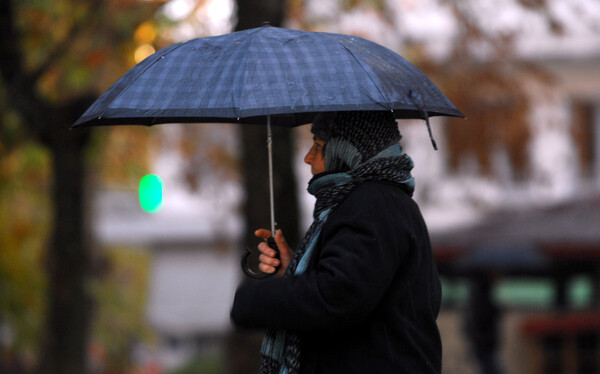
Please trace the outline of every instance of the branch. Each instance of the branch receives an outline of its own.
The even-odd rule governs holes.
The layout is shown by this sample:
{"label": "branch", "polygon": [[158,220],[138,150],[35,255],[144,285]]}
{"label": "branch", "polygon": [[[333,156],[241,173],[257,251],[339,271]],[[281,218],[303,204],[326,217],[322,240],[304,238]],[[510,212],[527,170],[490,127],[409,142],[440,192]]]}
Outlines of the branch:
{"label": "branch", "polygon": [[91,21],[97,17],[97,12],[100,8],[103,2],[100,0],[93,0],[91,3],[85,16],[71,26],[71,29],[66,34],[64,38],[55,45],[46,58],[44,62],[37,67],[37,69],[30,74],[30,79],[35,82],[51,68],[59,57],[63,56],[66,50],[68,50],[71,45],[73,40],[78,36],[83,29],[91,23]]}
{"label": "branch", "polygon": [[23,75],[22,66],[22,52],[19,48],[14,23],[14,12],[11,1],[4,1],[0,1],[0,68],[2,68],[2,76],[10,82],[14,76]]}
{"label": "branch", "polygon": [[35,86],[35,81],[32,81],[25,71],[23,57],[23,52],[21,48],[20,39],[14,23],[14,13],[13,2],[9,0],[2,0],[0,3],[0,74],[4,81],[4,88],[6,91],[6,97],[10,102],[24,118],[28,129],[32,135],[36,135],[39,129],[43,126],[47,113],[43,113],[47,108],[46,102],[39,97],[36,93]]}
{"label": "branch", "polygon": [[26,75],[23,68],[23,62],[22,51],[19,44],[19,39],[15,29],[14,20],[14,10],[12,6],[12,2],[8,0],[0,2],[0,72],[9,89],[20,81],[24,81]]}
{"label": "branch", "polygon": [[[48,103],[37,91],[37,80],[60,56],[83,26],[89,23],[97,7],[101,5],[102,0],[95,0],[89,10],[88,15],[72,27],[65,39],[58,43],[46,60],[35,72],[28,74],[25,68],[21,38],[15,24],[15,13],[14,2],[10,0],[0,0],[0,75],[4,83],[0,87],[6,91],[6,99],[22,118],[28,135],[39,141],[46,142],[48,138],[52,136],[52,127],[62,120],[69,113],[63,113],[65,108]],[[67,106],[72,104],[67,102]]]}

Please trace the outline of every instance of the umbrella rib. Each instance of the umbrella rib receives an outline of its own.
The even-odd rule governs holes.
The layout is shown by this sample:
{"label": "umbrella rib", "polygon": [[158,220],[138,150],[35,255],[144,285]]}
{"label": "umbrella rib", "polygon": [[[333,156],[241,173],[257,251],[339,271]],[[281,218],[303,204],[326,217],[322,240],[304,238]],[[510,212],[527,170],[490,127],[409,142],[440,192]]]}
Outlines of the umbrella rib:
{"label": "umbrella rib", "polygon": [[[242,110],[241,106],[243,93],[243,87],[245,87],[247,72],[245,68],[247,65],[246,56],[246,52],[242,53],[243,59],[242,57],[242,62],[239,66],[240,69],[242,69],[243,73],[241,76],[241,85],[237,86],[241,88],[239,90],[239,94],[236,98],[235,94],[236,90],[233,90],[234,95],[233,98],[233,106],[237,116],[239,118]],[[244,42],[243,46],[246,50],[249,49],[249,45],[251,42],[251,38],[250,38]]]}
{"label": "umbrella rib", "polygon": [[[236,112],[237,117],[240,118],[242,109],[241,104],[243,100],[242,98],[244,90],[239,88],[239,95],[237,98],[234,94],[233,98],[233,107]],[[245,50],[240,54],[243,56],[241,65],[240,63],[238,68],[243,70],[243,74],[241,76],[242,84],[238,87],[242,88],[246,86],[247,71],[244,67],[248,65],[246,60],[247,54]],[[259,32],[265,30],[267,30],[262,27],[254,30],[252,30],[251,36],[244,40],[240,48],[245,48],[247,51],[254,40],[254,39]],[[233,92],[237,92],[234,89]]]}
{"label": "umbrella rib", "polygon": [[[118,93],[116,93],[110,102],[112,103],[120,97],[123,92],[133,84],[135,80],[149,69],[154,66],[157,62],[161,60],[166,56],[171,53],[185,44],[185,42],[181,42],[171,46],[171,48],[163,54],[158,57],[153,62],[148,64],[144,69],[139,72],[135,78],[133,78],[129,84],[121,88]],[[99,115],[102,116],[102,114]]]}
{"label": "umbrella rib", "polygon": [[365,72],[377,90],[385,100],[387,104],[390,111],[394,111],[391,103],[388,97],[381,90],[379,86],[378,82],[375,82],[372,71],[371,70],[366,68],[362,62],[356,56],[353,51],[349,48],[344,43],[340,43],[348,52],[358,63]]}

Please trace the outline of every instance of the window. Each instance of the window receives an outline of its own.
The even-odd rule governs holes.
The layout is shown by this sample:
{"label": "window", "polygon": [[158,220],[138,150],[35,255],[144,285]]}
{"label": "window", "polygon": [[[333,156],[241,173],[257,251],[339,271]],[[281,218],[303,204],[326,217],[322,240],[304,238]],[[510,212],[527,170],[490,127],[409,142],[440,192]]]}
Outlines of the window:
{"label": "window", "polygon": [[588,101],[575,101],[573,104],[572,121],[572,133],[576,144],[583,178],[589,178],[600,177],[600,104],[595,103]]}
{"label": "window", "polygon": [[592,312],[586,313],[569,313],[562,315],[550,315],[534,317],[524,322],[522,329],[524,335],[533,339],[540,358],[533,373],[548,374],[594,374],[600,372],[600,314]]}

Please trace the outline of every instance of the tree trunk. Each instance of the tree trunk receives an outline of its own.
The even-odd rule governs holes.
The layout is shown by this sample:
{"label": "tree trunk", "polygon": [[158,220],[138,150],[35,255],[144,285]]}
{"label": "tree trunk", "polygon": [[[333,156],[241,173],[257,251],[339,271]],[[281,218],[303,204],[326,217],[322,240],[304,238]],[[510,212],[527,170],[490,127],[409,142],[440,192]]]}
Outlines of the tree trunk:
{"label": "tree trunk", "polygon": [[90,248],[86,240],[86,227],[84,188],[84,152],[89,136],[89,131],[68,131],[66,124],[63,131],[57,130],[57,135],[49,137],[46,142],[51,152],[53,164],[53,178],[52,195],[54,206],[54,224],[46,257],[46,263],[48,278],[48,286],[45,328],[37,371],[38,374],[79,374],[86,373],[86,351],[91,320],[91,298],[88,291],[90,272]]}
{"label": "tree trunk", "polygon": [[[91,274],[91,242],[86,235],[87,231],[85,201],[84,152],[89,139],[90,130],[69,130],[69,126],[91,105],[96,97],[82,94],[65,103],[58,103],[45,97],[40,90],[40,79],[60,61],[65,61],[75,50],[70,48],[83,40],[76,37],[95,27],[93,21],[112,7],[117,2],[88,1],[87,15],[72,18],[74,23],[62,40],[49,40],[44,49],[45,60],[39,61],[35,69],[28,65],[26,55],[30,53],[21,37],[29,32],[17,22],[20,9],[30,14],[35,11],[27,2],[0,0],[0,72],[2,96],[20,116],[29,138],[42,143],[49,149],[53,161],[52,178],[53,227],[45,255],[46,261],[47,286],[45,318],[36,371],[40,374],[81,374],[86,372],[86,351],[90,330],[92,307],[91,297],[88,293]],[[122,33],[110,41],[129,43],[128,38]],[[51,2],[44,1],[44,10],[40,10],[41,15],[51,8]],[[139,12],[132,14],[138,20]],[[120,24],[119,28],[122,32],[125,25]],[[37,53],[35,47],[32,53]]]}
{"label": "tree trunk", "polygon": [[[242,165],[246,195],[245,213],[246,227],[244,242],[247,246],[256,247],[257,241],[253,233],[258,228],[269,228],[270,224],[268,183],[267,134],[266,126],[245,126],[241,125],[242,147]],[[293,131],[288,128],[273,127],[273,153],[274,175],[275,218],[278,225],[284,232],[289,244],[294,248],[299,241],[299,214],[296,179],[293,168],[294,146]],[[283,22],[285,2],[277,0],[264,0],[258,2],[254,0],[238,0],[238,23],[236,27],[236,31],[257,27],[268,21],[272,26],[280,26]]]}
{"label": "tree trunk", "polygon": [[[254,231],[258,228],[270,228],[270,209],[268,175],[267,131],[265,126],[246,126],[241,129],[242,147],[242,163],[244,186],[246,193],[244,212],[246,222],[245,245],[254,249],[258,243],[258,239],[254,235]],[[293,167],[294,147],[293,130],[287,128],[273,127],[272,131],[273,139],[273,177],[275,208],[275,220],[278,228],[282,229],[288,243],[293,249],[299,242],[299,211],[297,199],[297,181]]]}
{"label": "tree trunk", "polygon": [[[267,130],[265,126],[249,126],[241,125],[242,153],[242,168],[246,201],[244,209],[245,226],[244,245],[254,251],[259,240],[253,235],[256,228],[270,228],[267,139]],[[289,244],[293,248],[299,243],[299,221],[296,179],[293,168],[294,145],[293,131],[287,128],[273,127],[273,155],[274,177],[275,218],[278,228],[282,229]],[[259,371],[262,332],[233,332],[228,341],[228,372],[232,374],[255,373]],[[285,3],[278,0],[238,0],[238,21],[236,31],[257,27],[266,22],[273,26],[280,26],[283,20]],[[256,262],[256,257],[249,260]]]}

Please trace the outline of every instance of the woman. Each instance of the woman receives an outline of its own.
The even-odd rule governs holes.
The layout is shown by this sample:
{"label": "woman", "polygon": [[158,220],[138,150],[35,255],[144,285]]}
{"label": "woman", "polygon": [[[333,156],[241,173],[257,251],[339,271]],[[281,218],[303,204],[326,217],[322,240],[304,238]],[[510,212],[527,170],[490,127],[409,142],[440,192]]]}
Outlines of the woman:
{"label": "woman", "polygon": [[[314,143],[304,160],[310,166],[314,176],[309,183],[308,191],[316,197],[314,221],[293,256],[279,229],[274,237],[281,252],[281,261],[274,258],[274,251],[264,242],[259,245],[261,271],[272,272],[280,265],[279,276],[241,286],[236,293],[231,315],[234,323],[239,327],[268,329],[262,348],[261,373],[439,373],[441,369],[441,344],[436,323],[441,298],[440,285],[427,230],[419,210],[412,198],[414,180],[411,175],[412,160],[402,152],[398,127],[390,112],[327,112],[318,115],[313,124]],[[256,236],[267,238],[272,234],[267,230],[257,230]]]}

